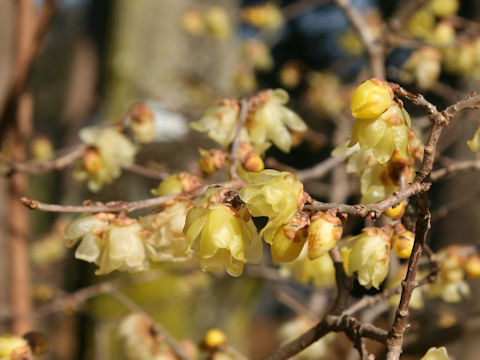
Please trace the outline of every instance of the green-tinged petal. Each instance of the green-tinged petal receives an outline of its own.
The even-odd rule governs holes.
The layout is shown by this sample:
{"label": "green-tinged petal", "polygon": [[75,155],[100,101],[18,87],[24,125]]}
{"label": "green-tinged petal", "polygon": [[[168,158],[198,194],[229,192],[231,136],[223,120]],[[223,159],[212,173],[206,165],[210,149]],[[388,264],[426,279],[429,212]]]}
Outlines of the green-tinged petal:
{"label": "green-tinged petal", "polygon": [[92,233],[87,233],[89,234],[85,235],[76,250],[75,254],[75,258],[89,262],[95,262],[100,255],[101,250],[100,249],[100,238],[96,236]]}
{"label": "green-tinged petal", "polygon": [[273,90],[273,95],[275,99],[275,101],[283,105],[289,102],[289,96],[288,92],[283,89],[279,88]]}
{"label": "green-tinged petal", "polygon": [[289,262],[295,260],[299,255],[306,241],[306,237],[304,235],[302,230],[297,231],[297,233],[293,234],[288,234],[288,231],[292,231],[292,229],[289,229],[289,225],[285,226],[277,229],[272,243],[271,250],[273,260],[277,262]]}
{"label": "green-tinged petal", "polygon": [[273,121],[269,123],[267,131],[268,131],[268,136],[271,140],[278,148],[284,152],[288,153],[291,148],[291,136],[289,132],[286,128],[281,122],[278,118],[277,121]]}
{"label": "green-tinged petal", "polygon": [[393,126],[391,127],[396,148],[403,157],[408,157],[408,131],[406,126],[404,125],[400,125],[398,126]]}
{"label": "green-tinged petal", "polygon": [[352,131],[348,147],[351,147],[358,143],[359,143],[359,135],[361,127],[362,121],[356,119],[353,124],[352,127]]}
{"label": "green-tinged petal", "polygon": [[359,133],[360,131],[359,138],[360,144],[363,148],[367,149],[375,147],[379,142],[382,138],[385,132],[387,126],[385,122],[380,119],[374,119],[372,120],[362,120],[363,124],[359,128]]}
{"label": "green-tinged petal", "polygon": [[376,160],[381,164],[383,164],[389,161],[392,155],[395,148],[394,136],[391,127],[387,127],[385,130],[384,135],[377,145],[373,149]]}
{"label": "green-tinged petal", "polygon": [[64,236],[67,241],[67,246],[71,247],[75,245],[78,239],[90,232],[91,232],[95,225],[100,224],[100,221],[93,215],[84,215],[76,219],[66,227],[65,231]]}
{"label": "green-tinged petal", "polygon": [[476,152],[480,151],[480,126],[476,131],[472,140],[467,141],[467,145],[468,145],[472,152]]}
{"label": "green-tinged petal", "polygon": [[234,277],[238,277],[242,274],[244,265],[244,262],[238,260],[232,257],[231,257],[227,260],[229,260],[227,267],[226,265],[226,270],[228,274]]}
{"label": "green-tinged petal", "polygon": [[307,130],[307,126],[303,120],[293,111],[287,108],[283,108],[283,121],[285,125],[289,128],[294,131],[305,131]]}

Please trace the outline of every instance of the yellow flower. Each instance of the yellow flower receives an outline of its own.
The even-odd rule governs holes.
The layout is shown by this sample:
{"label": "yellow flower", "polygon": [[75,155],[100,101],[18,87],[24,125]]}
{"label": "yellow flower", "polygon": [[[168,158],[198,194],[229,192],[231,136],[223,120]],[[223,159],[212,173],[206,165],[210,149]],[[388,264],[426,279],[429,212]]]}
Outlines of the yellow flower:
{"label": "yellow flower", "polygon": [[40,135],[34,138],[30,144],[30,152],[33,158],[38,161],[46,161],[51,159],[53,155],[54,151],[53,145],[49,139],[46,136]]}
{"label": "yellow flower", "polygon": [[373,119],[356,119],[354,122],[349,147],[359,143],[361,148],[365,150],[372,149],[376,160],[382,164],[386,163],[391,157],[395,149],[404,157],[408,157],[408,130],[410,126],[410,118],[407,112],[396,103],[392,103],[392,105],[378,117]]}
{"label": "yellow flower", "polygon": [[286,172],[279,172],[275,170],[265,170],[259,173],[248,173],[245,181],[250,184],[242,188],[239,193],[241,200],[245,202],[251,214],[256,217],[264,216],[269,218],[267,225],[262,229],[261,234],[266,242],[272,244],[275,234],[280,227],[290,222],[298,211],[302,209],[304,204],[304,198],[303,185],[293,174]]}
{"label": "yellow flower", "polygon": [[148,243],[151,247],[153,251],[150,259],[156,261],[176,261],[188,259],[188,256],[185,252],[187,247],[186,236],[183,232],[187,212],[191,208],[192,204],[189,200],[181,200],[166,204],[160,212],[147,215],[138,219],[142,226],[153,234],[153,238],[149,239]]}
{"label": "yellow flower", "polygon": [[0,338],[0,360],[15,360],[28,359],[32,358],[31,352],[27,342],[24,338],[12,335],[2,335]]}
{"label": "yellow flower", "polygon": [[307,215],[301,212],[298,212],[292,221],[277,229],[273,237],[271,249],[273,260],[277,262],[287,262],[295,260],[298,256],[303,248],[307,238],[307,229],[305,228],[308,224],[309,220]]}
{"label": "yellow flower", "polygon": [[328,213],[322,213],[320,212],[311,218],[311,222],[308,231],[308,256],[311,261],[326,254],[332,249],[341,237],[343,228],[342,227],[342,220],[334,214]]}
{"label": "yellow flower", "polygon": [[179,173],[171,175],[161,182],[157,188],[151,190],[152,194],[159,196],[175,195],[190,192],[203,185],[203,184],[199,178],[195,176],[184,172]]}
{"label": "yellow flower", "polygon": [[149,248],[145,240],[151,235],[134,219],[128,218],[115,218],[115,214],[105,213],[98,213],[94,215],[86,214],[73,221],[65,230],[65,238],[69,247],[75,246],[78,241],[81,241],[75,253],[75,257],[79,259],[97,264],[99,268],[96,272],[97,275],[107,274],[115,270],[124,271],[140,271],[148,269],[148,256],[153,255],[153,250]]}
{"label": "yellow flower", "polygon": [[408,83],[415,81],[419,88],[423,90],[428,90],[433,88],[437,82],[441,72],[441,53],[435,48],[428,46],[423,46],[414,52],[402,68],[404,72],[401,76],[403,81],[404,79]]}
{"label": "yellow flower", "polygon": [[453,303],[461,301],[470,294],[470,288],[467,282],[464,280],[465,276],[465,271],[464,266],[465,258],[462,253],[463,251],[463,247],[454,245],[443,249],[437,253],[437,259],[441,265],[439,275],[437,279],[434,283],[428,285],[428,296],[432,298],[441,298],[444,302]]}
{"label": "yellow flower", "polygon": [[262,244],[252,220],[245,207],[235,210],[230,205],[209,203],[206,207],[194,207],[188,212],[184,229],[187,239],[188,247],[199,259],[203,271],[216,272],[224,268],[232,276],[240,276],[243,271],[243,267],[246,262],[256,263],[260,261],[262,253]]}
{"label": "yellow flower", "polygon": [[200,167],[202,171],[208,174],[212,173],[222,168],[225,164],[226,154],[220,150],[214,149],[207,150],[199,149],[200,157],[199,161]]}
{"label": "yellow flower", "polygon": [[464,269],[467,276],[471,278],[480,278],[480,256],[477,254],[472,254],[466,261],[464,265]]}
{"label": "yellow flower", "polygon": [[399,231],[395,231],[394,235],[392,238],[392,247],[396,254],[399,258],[406,259],[410,257],[413,247],[415,238],[415,234],[403,228],[403,229]]}
{"label": "yellow flower", "polygon": [[134,158],[137,150],[134,144],[124,135],[114,128],[87,127],[81,130],[79,135],[83,143],[89,146],[84,153],[82,159],[78,163],[73,175],[76,180],[83,181],[87,180],[87,185],[91,191],[96,192],[100,190],[105,183],[110,183],[120,175],[122,167],[133,164]]}
{"label": "yellow flower", "polygon": [[429,4],[429,6],[435,15],[439,17],[444,17],[448,16],[453,15],[457,12],[459,7],[459,3],[458,0],[431,0]]}
{"label": "yellow flower", "polygon": [[390,239],[382,229],[376,228],[364,228],[359,235],[345,239],[342,244],[340,250],[344,268],[348,276],[352,276],[355,271],[358,275],[358,280],[360,284],[367,288],[374,287],[378,289],[380,285],[387,276],[389,267]]}
{"label": "yellow flower", "polygon": [[232,143],[235,136],[239,112],[239,106],[237,101],[228,99],[223,101],[219,104],[208,109],[199,120],[190,124],[190,125],[194,130],[207,133],[208,137],[224,147],[228,147]]}
{"label": "yellow flower", "polygon": [[204,21],[207,31],[215,38],[219,40],[223,40],[227,39],[231,36],[232,30],[231,21],[226,11],[223,7],[217,6],[213,6],[208,8],[204,15]]}
{"label": "yellow flower", "polygon": [[252,38],[245,41],[242,46],[242,55],[245,59],[254,69],[262,71],[266,71],[270,70],[273,66],[273,60],[270,54],[268,47],[262,42],[256,39]]}
{"label": "yellow flower", "polygon": [[476,131],[472,140],[467,141],[467,145],[468,145],[472,152],[476,152],[480,151],[480,126]]}
{"label": "yellow flower", "polygon": [[384,214],[392,219],[401,219],[403,216],[405,212],[406,206],[405,207],[405,202],[401,202],[401,203],[388,209],[384,211]]}
{"label": "yellow flower", "polygon": [[207,331],[203,340],[203,344],[209,349],[215,349],[226,344],[227,344],[227,337],[223,331],[214,328]]}
{"label": "yellow flower", "polygon": [[339,77],[333,73],[327,73],[313,72],[308,74],[307,81],[309,86],[305,96],[309,108],[320,115],[326,116],[333,118],[340,115],[347,107],[351,91],[343,87]]}
{"label": "yellow flower", "polygon": [[275,90],[268,90],[261,92],[258,96],[259,105],[249,114],[246,124],[250,139],[255,145],[265,143],[272,141],[278,148],[284,152],[289,152],[292,144],[291,135],[288,129],[301,132],[307,130],[307,126],[303,121],[296,113],[284,106],[289,101],[289,95],[284,89],[277,89]]}
{"label": "yellow flower", "polygon": [[410,18],[407,25],[407,29],[409,33],[415,37],[420,38],[428,38],[433,31],[436,23],[435,16],[429,9],[424,7],[414,13]]}
{"label": "yellow flower", "polygon": [[329,253],[319,257],[314,260],[310,260],[307,255],[307,249],[305,248],[297,259],[294,261],[285,265],[285,268],[292,273],[294,280],[302,284],[307,284],[312,283],[318,287],[329,287],[335,285],[335,268]]}
{"label": "yellow flower", "polygon": [[154,120],[154,116],[148,106],[144,103],[137,103],[132,106],[130,113],[130,121],[129,126],[135,136],[137,141],[141,143],[148,143],[152,142],[155,138],[156,132]]}
{"label": "yellow flower", "polygon": [[[407,272],[408,264],[401,264],[395,271],[392,275],[390,275],[385,285],[385,289],[393,289],[399,287],[401,283],[405,278]],[[411,299],[409,303],[409,307],[413,309],[420,309],[424,307],[424,299],[425,287],[423,286],[421,287],[416,287],[413,292]],[[394,307],[397,307],[400,301],[401,294],[394,294],[389,299],[389,304]],[[422,278],[422,274],[418,274],[416,279]]]}
{"label": "yellow flower", "polygon": [[441,347],[437,348],[435,347],[431,347],[427,352],[421,359],[422,360],[447,360],[449,359],[446,348],[445,347]]}
{"label": "yellow flower", "polygon": [[373,78],[364,82],[357,88],[353,94],[350,107],[353,116],[358,119],[369,120],[377,119],[381,114],[389,108],[393,101],[393,92],[388,83],[379,79]]}

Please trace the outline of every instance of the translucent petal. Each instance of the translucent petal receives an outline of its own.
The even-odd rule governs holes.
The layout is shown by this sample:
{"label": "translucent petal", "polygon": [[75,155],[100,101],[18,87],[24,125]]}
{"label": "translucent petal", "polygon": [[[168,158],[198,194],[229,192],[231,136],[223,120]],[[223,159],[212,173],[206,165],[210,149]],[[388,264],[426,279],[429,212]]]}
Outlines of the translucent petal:
{"label": "translucent petal", "polygon": [[384,135],[377,145],[373,148],[375,159],[381,164],[387,163],[390,159],[395,148],[394,136],[391,127],[387,127],[385,130]]}
{"label": "translucent petal", "polygon": [[64,236],[67,241],[67,246],[71,247],[74,246],[78,239],[90,232],[91,232],[95,225],[99,224],[101,222],[93,215],[88,215],[84,216],[81,216],[68,225],[65,230]]}
{"label": "translucent petal", "polygon": [[85,235],[76,250],[75,254],[75,258],[89,262],[95,262],[100,255],[101,250],[100,249],[100,238],[91,233],[87,233],[89,234]]}
{"label": "translucent petal", "polygon": [[278,148],[284,152],[288,153],[291,148],[291,135],[284,125],[283,125],[278,118],[278,121],[274,123],[270,123],[268,129],[268,138],[272,140],[272,141]]}
{"label": "translucent petal", "polygon": [[405,125],[401,125],[399,126],[393,126],[391,127],[396,148],[403,157],[408,157],[408,131],[406,126]]}
{"label": "translucent petal", "polygon": [[372,120],[360,120],[364,122],[359,129],[360,134],[359,135],[360,144],[366,144],[365,148],[371,148],[375,147],[382,138],[384,134],[387,125],[383,120],[379,119]]}
{"label": "translucent petal", "polygon": [[299,255],[306,241],[306,236],[296,236],[292,239],[286,236],[284,232],[285,231],[284,227],[280,227],[277,231],[273,239],[271,250],[272,256],[274,261],[279,262],[289,262],[295,260]]}
{"label": "translucent petal", "polygon": [[306,131],[307,127],[304,121],[293,111],[285,107],[283,110],[283,121],[288,128],[295,131]]}

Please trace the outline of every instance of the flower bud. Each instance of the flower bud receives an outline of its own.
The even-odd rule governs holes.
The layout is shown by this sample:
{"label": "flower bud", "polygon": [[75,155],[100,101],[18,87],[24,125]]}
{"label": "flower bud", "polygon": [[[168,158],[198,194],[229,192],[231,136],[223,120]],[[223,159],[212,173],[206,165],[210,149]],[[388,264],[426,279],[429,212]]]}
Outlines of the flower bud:
{"label": "flower bud", "polygon": [[218,329],[214,328],[207,331],[203,340],[203,344],[207,349],[212,350],[227,344],[227,337],[224,332]]}
{"label": "flower bud", "polygon": [[81,161],[83,169],[89,174],[94,175],[98,173],[104,164],[101,156],[97,147],[89,147],[82,155]]}
{"label": "flower bud", "polygon": [[405,230],[394,233],[392,240],[392,247],[398,257],[404,259],[409,258],[411,254],[414,244],[415,236],[412,232]]}
{"label": "flower bud", "polygon": [[245,158],[242,164],[245,169],[250,172],[254,172],[257,173],[264,170],[264,163],[261,157],[253,152],[250,152]]}
{"label": "flower bud", "polygon": [[480,278],[480,259],[479,255],[475,254],[468,258],[464,265],[464,269],[467,276],[471,278]]}
{"label": "flower bud", "polygon": [[403,216],[405,212],[406,207],[405,206],[405,202],[402,202],[397,205],[392,207],[391,207],[384,211],[384,214],[392,219],[401,219]]}
{"label": "flower bud", "polygon": [[181,24],[182,28],[187,34],[196,36],[204,34],[205,30],[205,25],[203,21],[202,14],[197,10],[189,10],[183,15]]}
{"label": "flower bud", "polygon": [[377,289],[387,276],[389,268],[390,239],[382,229],[369,227],[363,229],[361,234],[345,239],[342,244],[340,250],[344,269],[347,275],[351,276],[355,271],[358,275],[358,280],[361,285],[367,288],[374,287]]}
{"label": "flower bud", "polygon": [[254,69],[262,71],[266,71],[270,70],[273,66],[273,60],[270,54],[267,46],[262,42],[258,40],[254,39],[249,39],[243,44],[242,49],[242,54],[246,61],[254,67]]}
{"label": "flower bud", "polygon": [[135,135],[137,139],[140,143],[149,143],[153,141],[155,137],[155,130],[154,117],[151,111],[145,103],[138,103],[133,105],[130,113],[131,117],[130,127]]}
{"label": "flower bud", "polygon": [[48,137],[42,136],[35,137],[30,145],[30,151],[32,156],[35,160],[44,161],[51,159],[53,155],[53,146]]}
{"label": "flower bud", "polygon": [[310,260],[313,260],[324,255],[334,247],[337,242],[341,237],[343,229],[342,226],[342,221],[340,218],[333,214],[327,212],[325,213],[319,213],[312,217],[310,225],[308,229],[308,256]]}
{"label": "flower bud", "polygon": [[231,21],[226,11],[223,7],[217,6],[212,6],[205,12],[204,17],[204,21],[207,29],[210,34],[215,38],[219,40],[223,40],[229,38],[232,32]]}
{"label": "flower bud", "polygon": [[199,154],[200,152],[201,157],[199,161],[200,166],[203,172],[208,173],[206,174],[212,173],[218,170],[224,166],[225,162],[226,155],[222,151],[214,149],[209,150],[199,149]]}
{"label": "flower bud", "polygon": [[302,76],[301,72],[300,65],[297,61],[289,61],[281,67],[279,75],[280,82],[285,88],[292,89],[298,86],[301,80]]}
{"label": "flower bud", "polygon": [[388,83],[387,82],[376,78],[373,78],[362,83],[355,91],[352,97],[350,108],[354,117],[360,119],[374,119],[380,116],[383,112],[389,108],[393,100],[393,92]]}
{"label": "flower bud", "polygon": [[431,0],[429,5],[434,14],[439,17],[444,17],[448,16],[453,15],[457,12],[459,7],[459,3],[458,0]]}
{"label": "flower bud", "polygon": [[272,246],[271,248],[273,260],[277,262],[289,262],[295,260],[299,255],[304,245],[307,238],[307,231],[304,227],[308,225],[308,217],[303,213],[299,211],[291,222],[281,227],[276,231],[272,241]]}
{"label": "flower bud", "polygon": [[203,184],[199,178],[193,175],[183,172],[178,174],[174,174],[168,177],[163,181],[159,185],[156,189],[151,190],[152,194],[159,196],[174,195],[191,192]]}

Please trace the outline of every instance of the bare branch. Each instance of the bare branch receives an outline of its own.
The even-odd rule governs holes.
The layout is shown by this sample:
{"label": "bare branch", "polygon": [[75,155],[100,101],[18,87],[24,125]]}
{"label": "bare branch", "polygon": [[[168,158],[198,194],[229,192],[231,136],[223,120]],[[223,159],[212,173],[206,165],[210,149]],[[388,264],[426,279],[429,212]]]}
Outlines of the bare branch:
{"label": "bare branch", "polygon": [[395,314],[395,318],[392,326],[389,332],[387,340],[387,346],[388,350],[386,360],[398,360],[402,351],[403,335],[408,324],[409,304],[413,291],[418,285],[416,278],[419,263],[423,247],[425,243],[427,234],[430,228],[430,215],[427,194],[422,192],[418,197],[417,203],[418,211],[415,235],[415,241],[411,256],[410,256],[406,278],[402,283],[402,292],[401,299]]}
{"label": "bare branch", "polygon": [[371,72],[373,76],[381,79],[385,79],[384,52],[382,44],[380,44],[362,15],[355,7],[353,7],[349,0],[334,0],[334,3],[341,8],[359,36],[366,50],[369,57]]}
{"label": "bare branch", "polygon": [[247,118],[249,110],[251,105],[249,99],[242,98],[240,101],[240,112],[239,116],[236,130],[234,140],[231,146],[231,149],[229,157],[229,169],[230,179],[233,180],[237,178],[237,174],[236,170],[238,162],[238,158],[237,155],[240,143],[240,136],[242,128]]}

